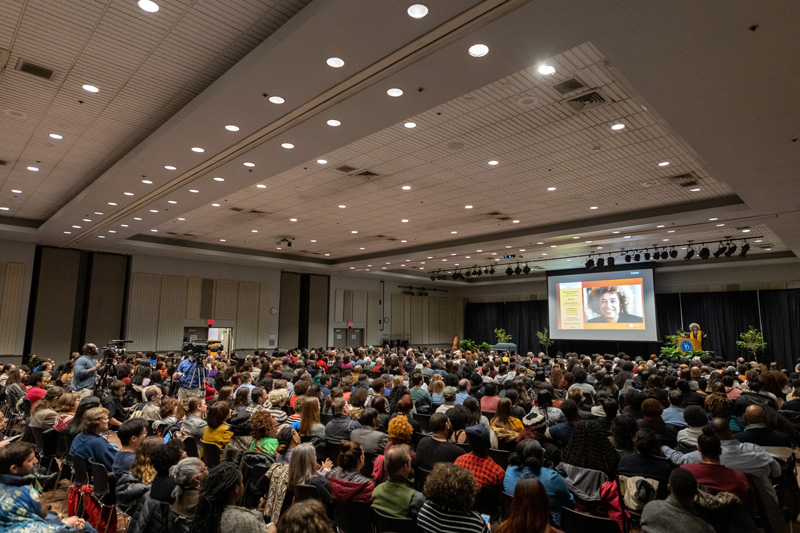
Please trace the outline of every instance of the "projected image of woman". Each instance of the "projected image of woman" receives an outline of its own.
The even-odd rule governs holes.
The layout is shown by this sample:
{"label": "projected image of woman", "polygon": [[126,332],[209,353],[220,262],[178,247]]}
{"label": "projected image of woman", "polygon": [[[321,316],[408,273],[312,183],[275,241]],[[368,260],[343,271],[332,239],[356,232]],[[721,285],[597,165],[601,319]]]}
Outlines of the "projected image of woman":
{"label": "projected image of woman", "polygon": [[589,323],[643,323],[642,317],[627,313],[632,303],[630,300],[632,298],[618,287],[614,286],[606,286],[593,288],[588,297],[589,306],[593,313],[597,314],[598,316],[587,321]]}

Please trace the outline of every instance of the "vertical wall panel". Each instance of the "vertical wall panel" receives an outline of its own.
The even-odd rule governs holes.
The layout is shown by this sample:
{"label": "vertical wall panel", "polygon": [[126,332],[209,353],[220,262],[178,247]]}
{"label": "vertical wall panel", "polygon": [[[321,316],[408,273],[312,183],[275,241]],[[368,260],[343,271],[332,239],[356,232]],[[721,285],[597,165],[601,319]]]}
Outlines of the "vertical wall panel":
{"label": "vertical wall panel", "polygon": [[202,289],[202,278],[194,277],[189,277],[187,285],[186,316],[187,319],[198,319],[202,318],[201,313]]}
{"label": "vertical wall panel", "polygon": [[247,348],[254,349],[259,347],[258,341],[259,319],[259,284],[255,282],[238,282],[238,296],[237,315],[235,332],[236,348],[241,349]]}
{"label": "vertical wall panel", "polygon": [[425,297],[422,304],[422,338],[421,342],[424,344],[430,343],[429,336],[429,297]]}
{"label": "vertical wall panel", "polygon": [[272,319],[271,311],[271,306],[269,305],[270,285],[262,282],[259,286],[258,325],[258,331],[257,348],[272,348],[276,347],[276,339],[269,339],[269,326]]}
{"label": "vertical wall panel", "polygon": [[439,344],[450,344],[452,340],[450,325],[450,303],[449,298],[442,298],[440,301],[439,316],[440,320],[439,333]]}
{"label": "vertical wall panel", "polygon": [[301,278],[299,274],[284,272],[281,273],[279,319],[278,347],[288,349],[294,348],[298,346],[299,333],[300,293]]}
{"label": "vertical wall panel", "polygon": [[201,319],[207,319],[214,318],[214,306],[215,284],[214,279],[204,278],[202,280],[201,293],[200,316]]}
{"label": "vertical wall panel", "polygon": [[17,263],[7,263],[5,267],[4,281],[2,291],[2,300],[0,304],[0,353],[15,353],[19,324],[22,319],[21,313],[23,294],[25,265]]}
{"label": "vertical wall panel", "polygon": [[360,325],[366,322],[366,291],[353,291],[352,306],[352,322]]}
{"label": "vertical wall panel", "polygon": [[353,290],[344,290],[343,307],[343,313],[342,317],[344,322],[349,322],[353,320]]}
{"label": "vertical wall panel", "polygon": [[404,324],[403,320],[404,316],[404,304],[403,295],[398,293],[393,293],[391,296],[391,320],[390,327],[392,339],[398,339],[403,337],[404,333]]}
{"label": "vertical wall panel", "polygon": [[380,304],[380,292],[367,292],[367,299],[366,336],[365,342],[369,345],[379,345],[381,341],[380,321],[383,319]]}
{"label": "vertical wall panel", "polygon": [[463,339],[464,313],[464,298],[451,298],[453,312],[452,331],[451,335],[458,335],[460,339]]}
{"label": "vertical wall panel", "polygon": [[40,249],[41,254],[39,267],[38,286],[35,302],[35,312],[31,342],[31,352],[43,357],[50,357],[61,361],[79,346],[71,346],[74,331],[75,315],[75,304],[80,276],[81,252],[74,250],[44,247]]}
{"label": "vertical wall panel", "polygon": [[214,314],[212,318],[216,320],[233,320],[236,318],[237,306],[237,282],[232,280],[216,280],[214,306]]}
{"label": "vertical wall panel", "polygon": [[156,346],[159,317],[161,284],[159,276],[155,274],[135,273],[131,277],[126,334],[129,339],[135,342],[128,347],[133,351],[140,351],[155,350]]}
{"label": "vertical wall panel", "polygon": [[327,344],[329,279],[327,276],[311,275],[309,281],[308,343],[308,347],[325,347]]}
{"label": "vertical wall panel", "polygon": [[440,344],[440,334],[439,313],[441,298],[433,297],[429,297],[428,302],[428,343],[433,344]]}
{"label": "vertical wall panel", "polygon": [[89,295],[87,305],[85,332],[85,342],[105,343],[110,340],[122,338],[122,326],[128,266],[128,258],[122,255],[99,253],[95,253],[92,257],[91,279],[89,281]]}
{"label": "vertical wall panel", "polygon": [[334,322],[344,322],[344,289],[336,289],[334,297]]}
{"label": "vertical wall panel", "polygon": [[170,276],[166,275],[161,277],[161,288],[156,350],[179,350],[182,345],[187,296],[187,278],[182,276]]}
{"label": "vertical wall panel", "polygon": [[411,295],[403,295],[403,335],[402,340],[409,340],[411,335]]}
{"label": "vertical wall panel", "polygon": [[423,296],[409,296],[410,302],[410,313],[409,342],[416,345],[422,343],[422,317]]}

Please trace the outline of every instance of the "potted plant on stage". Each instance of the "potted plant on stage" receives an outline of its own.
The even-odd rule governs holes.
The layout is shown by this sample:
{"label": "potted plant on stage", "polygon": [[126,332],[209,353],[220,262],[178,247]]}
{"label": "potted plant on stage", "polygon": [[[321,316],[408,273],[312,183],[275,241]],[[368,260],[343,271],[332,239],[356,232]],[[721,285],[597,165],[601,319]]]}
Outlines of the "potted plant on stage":
{"label": "potted plant on stage", "polygon": [[506,333],[505,329],[500,328],[496,328],[494,331],[498,344],[503,343],[507,343],[511,341],[512,337],[511,335]]}
{"label": "potted plant on stage", "polygon": [[763,333],[752,326],[749,326],[749,328],[746,332],[740,333],[740,339],[737,344],[746,354],[750,354],[757,362],[759,359],[759,355],[763,353],[767,345],[768,344],[764,342]]}
{"label": "potted plant on stage", "polygon": [[536,334],[539,344],[545,348],[545,353],[549,358],[549,346],[553,345],[554,341],[549,337],[549,332],[547,328],[545,328],[544,331],[537,331]]}

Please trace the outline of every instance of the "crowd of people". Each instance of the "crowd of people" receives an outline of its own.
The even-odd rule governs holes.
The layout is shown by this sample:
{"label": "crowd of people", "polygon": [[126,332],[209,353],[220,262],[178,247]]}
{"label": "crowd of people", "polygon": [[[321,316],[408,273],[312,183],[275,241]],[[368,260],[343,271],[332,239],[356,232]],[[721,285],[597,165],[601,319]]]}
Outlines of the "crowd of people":
{"label": "crowd of people", "polygon": [[[2,426],[6,434],[20,433],[18,441],[0,441],[0,531],[92,530],[92,524],[76,516],[64,518],[42,510],[41,493],[53,474],[36,465],[43,457],[34,436],[51,430],[66,441],[70,459],[102,464],[114,482],[114,504],[131,519],[127,531],[241,532],[331,532],[337,522],[354,519],[337,511],[345,503],[372,507],[362,518],[410,519],[423,533],[539,532],[570,530],[577,513],[610,519],[623,532],[637,527],[646,532],[785,531],[800,511],[793,452],[800,415],[800,376],[797,369],[710,357],[674,361],[616,355],[474,353],[451,350],[375,347],[344,350],[309,349],[248,354],[130,354],[100,361],[92,344],[60,366],[33,356],[19,365],[0,366],[0,398],[4,399]],[[57,462],[49,469],[69,468],[69,460]]]}

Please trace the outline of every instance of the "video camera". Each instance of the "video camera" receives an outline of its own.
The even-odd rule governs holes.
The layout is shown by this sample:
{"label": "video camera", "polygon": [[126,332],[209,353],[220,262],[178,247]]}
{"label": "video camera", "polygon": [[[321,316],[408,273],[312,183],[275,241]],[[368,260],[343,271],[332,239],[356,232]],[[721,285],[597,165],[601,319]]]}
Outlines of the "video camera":
{"label": "video camera", "polygon": [[187,355],[192,354],[201,358],[207,354],[207,352],[212,351],[218,352],[222,349],[222,345],[217,341],[210,341],[197,339],[192,341],[184,343],[182,350],[182,355]]}
{"label": "video camera", "polygon": [[107,344],[102,350],[103,356],[107,359],[112,359],[116,356],[124,356],[126,352],[125,344],[132,343],[135,341],[129,340],[110,340]]}

